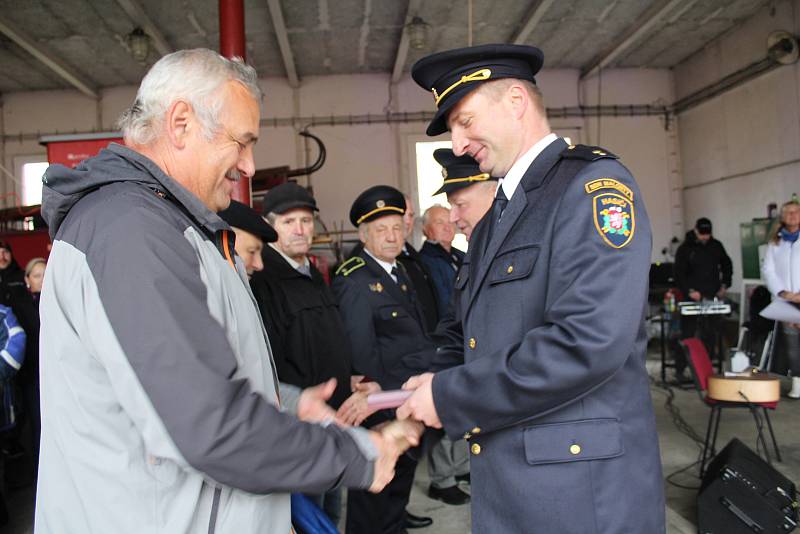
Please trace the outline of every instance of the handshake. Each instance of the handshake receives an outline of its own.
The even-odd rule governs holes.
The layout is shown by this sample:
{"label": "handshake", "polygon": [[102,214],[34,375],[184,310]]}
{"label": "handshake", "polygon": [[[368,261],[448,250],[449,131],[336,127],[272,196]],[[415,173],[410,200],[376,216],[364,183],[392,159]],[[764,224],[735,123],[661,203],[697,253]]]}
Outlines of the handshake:
{"label": "handshake", "polygon": [[[336,412],[324,402],[335,392],[336,380],[332,379],[325,383],[303,390],[298,403],[297,415],[302,421],[323,423],[332,421],[343,427],[356,426],[379,409],[395,407],[414,396],[414,391],[380,393],[382,388],[375,382],[362,382],[363,377],[355,376],[350,379],[353,393]],[[393,479],[395,472],[395,465],[399,457],[410,448],[418,445],[424,429],[423,423],[406,416],[400,418],[398,409],[398,419],[382,423],[369,429],[369,437],[379,454],[374,465],[373,481],[368,491],[379,493]],[[406,383],[405,388],[419,377],[414,377]]]}

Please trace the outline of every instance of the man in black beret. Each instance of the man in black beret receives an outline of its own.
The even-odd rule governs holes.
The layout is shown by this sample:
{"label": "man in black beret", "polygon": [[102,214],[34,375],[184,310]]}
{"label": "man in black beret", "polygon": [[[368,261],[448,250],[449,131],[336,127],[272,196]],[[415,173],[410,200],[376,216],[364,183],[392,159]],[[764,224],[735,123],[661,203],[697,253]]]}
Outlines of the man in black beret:
{"label": "man in black beret", "polygon": [[248,277],[252,278],[255,272],[261,271],[263,267],[261,253],[265,243],[273,242],[278,238],[275,230],[261,218],[255,210],[238,201],[232,200],[229,207],[217,214],[233,228],[236,237],[234,247],[236,252],[243,260]]}
{"label": "man in black beret", "polygon": [[[405,237],[403,218],[406,208],[404,195],[394,187],[379,185],[367,189],[353,202],[349,219],[358,229],[363,249],[338,267],[333,284],[352,349],[354,371],[376,382],[385,390],[397,389],[410,377],[427,369],[428,356],[434,347],[426,335],[422,311],[412,282],[404,266],[397,259],[403,248]],[[411,526],[422,526],[433,522],[428,518],[411,517],[409,526],[405,510],[413,482],[416,461],[406,455],[397,462],[395,479],[378,495],[352,490],[348,493],[346,533],[351,534],[396,534]],[[371,427],[393,418],[393,411],[381,411],[365,420],[365,426]]]}
{"label": "man in black beret", "polygon": [[603,148],[571,145],[551,132],[542,95],[534,79],[544,60],[539,48],[519,45],[485,45],[437,53],[419,60],[412,69],[413,80],[432,94],[437,111],[426,132],[431,136],[450,131],[454,155],[474,157],[482,172],[501,179],[492,208],[472,232],[468,254],[456,279],[458,299],[452,320],[436,329],[445,331],[444,343],[438,339],[437,359],[450,362],[450,368],[412,378],[405,386],[415,393],[397,412],[399,417],[411,416],[431,426],[442,427],[451,438],[470,440],[472,489],[472,527],[475,532],[578,533],[665,532],[664,503],[660,456],[645,361],[647,336],[644,328],[652,234],[638,185],[613,154]]}

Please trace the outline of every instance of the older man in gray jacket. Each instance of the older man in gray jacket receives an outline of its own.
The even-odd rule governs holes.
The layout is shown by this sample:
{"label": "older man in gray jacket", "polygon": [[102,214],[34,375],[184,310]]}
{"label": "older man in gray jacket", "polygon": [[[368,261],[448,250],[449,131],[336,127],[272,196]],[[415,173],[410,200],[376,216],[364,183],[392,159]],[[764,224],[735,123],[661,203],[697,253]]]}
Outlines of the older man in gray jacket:
{"label": "older man in gray jacket", "polygon": [[258,137],[261,97],[254,70],[238,60],[228,60],[207,49],[175,52],[161,59],[144,78],[132,108],[120,119],[127,147],[113,145],[74,169],[52,165],[45,175],[43,213],[54,241],[41,301],[42,448],[36,512],[36,532],[286,533],[290,531],[289,491],[321,492],[337,485],[380,490],[389,480],[404,437],[415,442],[415,432],[389,434],[299,422],[288,410],[315,421],[330,414],[322,402],[331,392],[330,385],[302,393],[278,386],[269,346],[241,259],[234,255],[234,233],[215,213],[227,207],[234,181],[254,172],[253,146]]}

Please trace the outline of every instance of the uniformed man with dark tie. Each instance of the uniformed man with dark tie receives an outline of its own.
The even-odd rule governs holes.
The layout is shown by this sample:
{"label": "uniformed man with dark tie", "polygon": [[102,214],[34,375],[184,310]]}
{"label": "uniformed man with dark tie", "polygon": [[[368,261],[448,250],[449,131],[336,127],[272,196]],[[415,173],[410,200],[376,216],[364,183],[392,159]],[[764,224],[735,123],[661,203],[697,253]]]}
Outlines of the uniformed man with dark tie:
{"label": "uniformed man with dark tie", "polygon": [[433,136],[450,131],[455,155],[472,155],[484,172],[501,179],[490,213],[477,225],[455,287],[460,296],[456,320],[450,323],[450,345],[439,345],[439,351],[453,351],[453,367],[415,377],[405,385],[415,393],[397,412],[398,417],[410,416],[471,442],[472,531],[577,534],[663,533],[665,529],[663,483],[657,435],[645,363],[647,336],[644,328],[652,237],[641,193],[631,174],[608,149],[569,144],[550,131],[543,99],[534,79],[544,60],[539,48],[520,45],[484,45],[438,53],[422,59],[411,69],[414,80],[432,94],[437,110],[426,132]]}
{"label": "uniformed man with dark tie", "polygon": [[[349,219],[358,230],[363,249],[340,266],[334,279],[333,287],[352,348],[352,362],[355,373],[363,375],[379,383],[383,390],[397,389],[410,377],[427,370],[433,346],[425,332],[422,311],[408,274],[397,258],[401,253],[405,236],[402,216],[406,212],[404,195],[393,187],[382,185],[368,188],[353,202]],[[395,477],[382,493],[376,495],[361,491],[348,491],[346,530],[347,534],[400,534],[407,525],[405,508],[411,491],[416,462],[407,455],[398,460]],[[382,411],[368,418],[364,424],[369,428],[393,417],[391,411]]]}

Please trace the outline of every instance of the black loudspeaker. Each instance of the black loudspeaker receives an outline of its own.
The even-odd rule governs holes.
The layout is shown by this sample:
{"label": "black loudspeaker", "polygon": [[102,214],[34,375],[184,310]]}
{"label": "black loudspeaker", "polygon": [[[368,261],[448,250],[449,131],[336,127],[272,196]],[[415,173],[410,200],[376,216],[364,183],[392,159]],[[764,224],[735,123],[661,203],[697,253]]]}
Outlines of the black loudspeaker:
{"label": "black loudspeaker", "polygon": [[735,437],[712,461],[706,471],[698,496],[698,534],[750,534],[754,533],[775,534],[792,532],[797,525],[798,506],[795,485]]}

